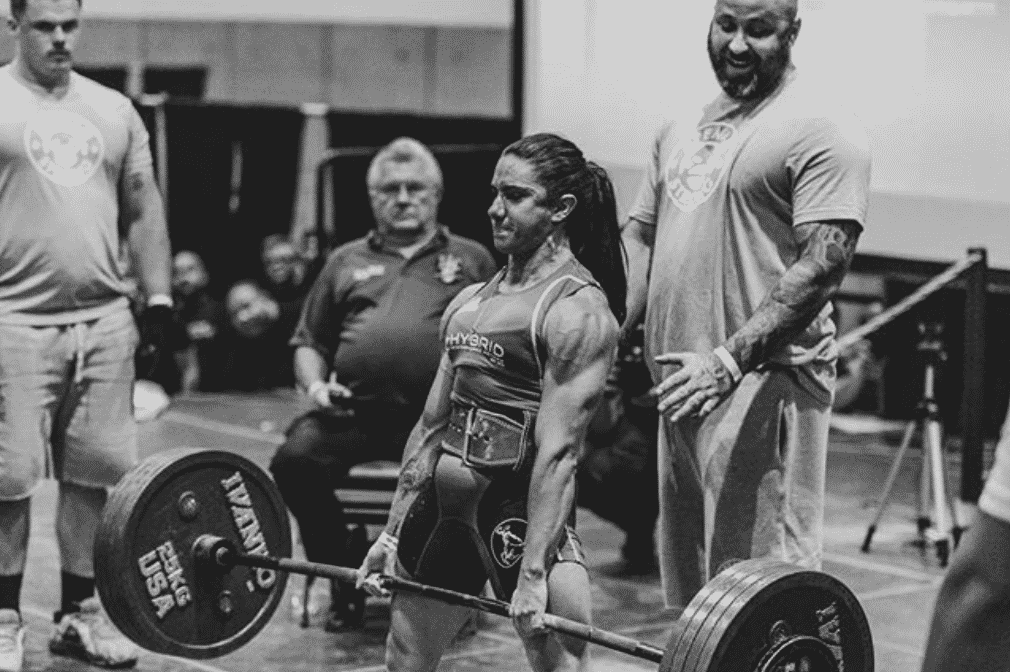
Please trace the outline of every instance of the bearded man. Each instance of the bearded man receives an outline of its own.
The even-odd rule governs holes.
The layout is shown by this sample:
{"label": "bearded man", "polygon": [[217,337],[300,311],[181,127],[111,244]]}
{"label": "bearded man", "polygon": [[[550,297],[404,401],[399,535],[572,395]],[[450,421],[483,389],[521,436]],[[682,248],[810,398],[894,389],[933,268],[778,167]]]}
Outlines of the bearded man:
{"label": "bearded man", "polygon": [[661,128],[655,140],[643,184],[622,233],[630,261],[627,321],[629,328],[645,313],[645,347],[659,408],[660,560],[667,605],[682,606],[719,570],[740,559],[769,556],[817,569],[821,563],[826,451],[837,351],[829,302],[846,274],[865,220],[870,174],[868,139],[859,122],[793,66],[790,51],[800,31],[796,0],[718,0],[709,29],[708,52],[722,93]]}

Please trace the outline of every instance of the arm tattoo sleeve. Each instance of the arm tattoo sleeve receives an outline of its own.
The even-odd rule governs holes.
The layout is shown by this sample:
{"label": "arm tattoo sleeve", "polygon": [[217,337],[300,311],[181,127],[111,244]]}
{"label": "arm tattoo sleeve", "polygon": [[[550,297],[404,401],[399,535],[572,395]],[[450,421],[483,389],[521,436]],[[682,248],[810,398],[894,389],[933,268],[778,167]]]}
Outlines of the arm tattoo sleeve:
{"label": "arm tattoo sleeve", "polygon": [[805,329],[837,291],[850,265],[862,227],[855,221],[841,220],[800,225],[796,230],[802,246],[800,258],[789,268],[741,329],[730,337],[725,345],[745,372],[751,370],[766,360]]}

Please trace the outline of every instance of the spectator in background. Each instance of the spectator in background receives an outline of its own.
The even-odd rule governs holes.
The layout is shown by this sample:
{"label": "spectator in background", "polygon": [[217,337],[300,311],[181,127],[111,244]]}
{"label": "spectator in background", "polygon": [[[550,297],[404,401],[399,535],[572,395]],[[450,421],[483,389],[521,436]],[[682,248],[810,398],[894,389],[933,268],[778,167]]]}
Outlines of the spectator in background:
{"label": "spectator in background", "polygon": [[[494,259],[481,244],[452,234],[436,220],[442,193],[442,172],[431,151],[414,139],[401,138],[377,152],[366,177],[377,228],[366,236],[334,250],[310,290],[292,341],[297,379],[317,408],[293,422],[270,467],[287,505],[297,519],[308,560],[354,566],[362,559],[345,557],[346,532],[341,504],[334,495],[335,486],[353,464],[374,460],[400,460],[407,436],[420,414],[440,360],[439,321],[450,300],[465,286],[489,278],[495,271]],[[364,596],[352,587],[333,585],[328,629],[360,625]]]}
{"label": "spectator in background", "polygon": [[305,260],[300,256],[288,237],[278,234],[273,234],[264,238],[262,245],[262,260],[264,272],[264,288],[278,304],[280,313],[279,318],[280,327],[290,336],[298,321],[308,288],[307,277],[307,266]]}
{"label": "spectator in background", "polygon": [[232,286],[226,295],[227,326],[222,336],[221,347],[216,349],[221,368],[221,385],[223,389],[248,392],[294,386],[294,378],[290,348],[287,343],[291,331],[281,320],[281,311],[278,302],[252,280],[242,280]]}
{"label": "spectator in background", "polygon": [[288,237],[280,234],[271,234],[263,239],[261,247],[261,256],[264,273],[265,289],[271,293],[279,302],[296,301],[300,304],[308,290],[307,279],[307,264],[298,253]]}
{"label": "spectator in background", "polygon": [[224,319],[222,305],[208,292],[209,276],[202,258],[193,251],[184,250],[177,253],[173,260],[172,284],[174,303],[175,332],[171,343],[174,359],[167,364],[173,367],[175,375],[171,387],[162,383],[169,392],[192,393],[206,386],[213,387],[213,383],[206,378],[213,372],[212,359],[216,356],[212,347],[220,332]]}

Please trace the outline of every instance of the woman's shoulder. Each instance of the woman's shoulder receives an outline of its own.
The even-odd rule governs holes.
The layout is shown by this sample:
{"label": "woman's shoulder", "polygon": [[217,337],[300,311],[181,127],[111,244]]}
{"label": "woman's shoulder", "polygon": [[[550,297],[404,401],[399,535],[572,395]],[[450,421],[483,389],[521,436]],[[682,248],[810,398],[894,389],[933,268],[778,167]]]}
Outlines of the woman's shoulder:
{"label": "woman's shoulder", "polygon": [[606,294],[595,284],[586,284],[576,291],[561,297],[550,306],[544,319],[543,332],[549,354],[569,359],[582,355],[591,356],[601,352],[616,352],[620,328],[616,318],[610,309]]}

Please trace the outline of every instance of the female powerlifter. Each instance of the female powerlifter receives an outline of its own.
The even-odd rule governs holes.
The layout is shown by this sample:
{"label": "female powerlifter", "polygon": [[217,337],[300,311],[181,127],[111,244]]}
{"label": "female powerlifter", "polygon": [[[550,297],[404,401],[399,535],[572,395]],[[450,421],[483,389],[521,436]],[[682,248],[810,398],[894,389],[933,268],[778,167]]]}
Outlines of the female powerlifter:
{"label": "female powerlifter", "polygon": [[[400,477],[387,524],[358,571],[358,585],[368,587],[367,575],[380,571],[476,595],[489,580],[498,598],[510,600],[513,620],[534,670],[587,669],[586,643],[560,636],[542,627],[545,610],[584,623],[590,619],[590,586],[574,524],[576,472],[587,428],[600,399],[615,355],[625,303],[626,283],[614,193],[606,171],[586,159],[574,144],[553,134],[535,134],[508,145],[498,161],[492,181],[493,200],[489,210],[495,248],[508,255],[508,263],[491,281],[465,288],[448,307],[442,319],[443,357],[424,410],[405,447]],[[393,597],[385,657],[388,670],[433,670],[466,617],[468,609],[401,592]]]}

